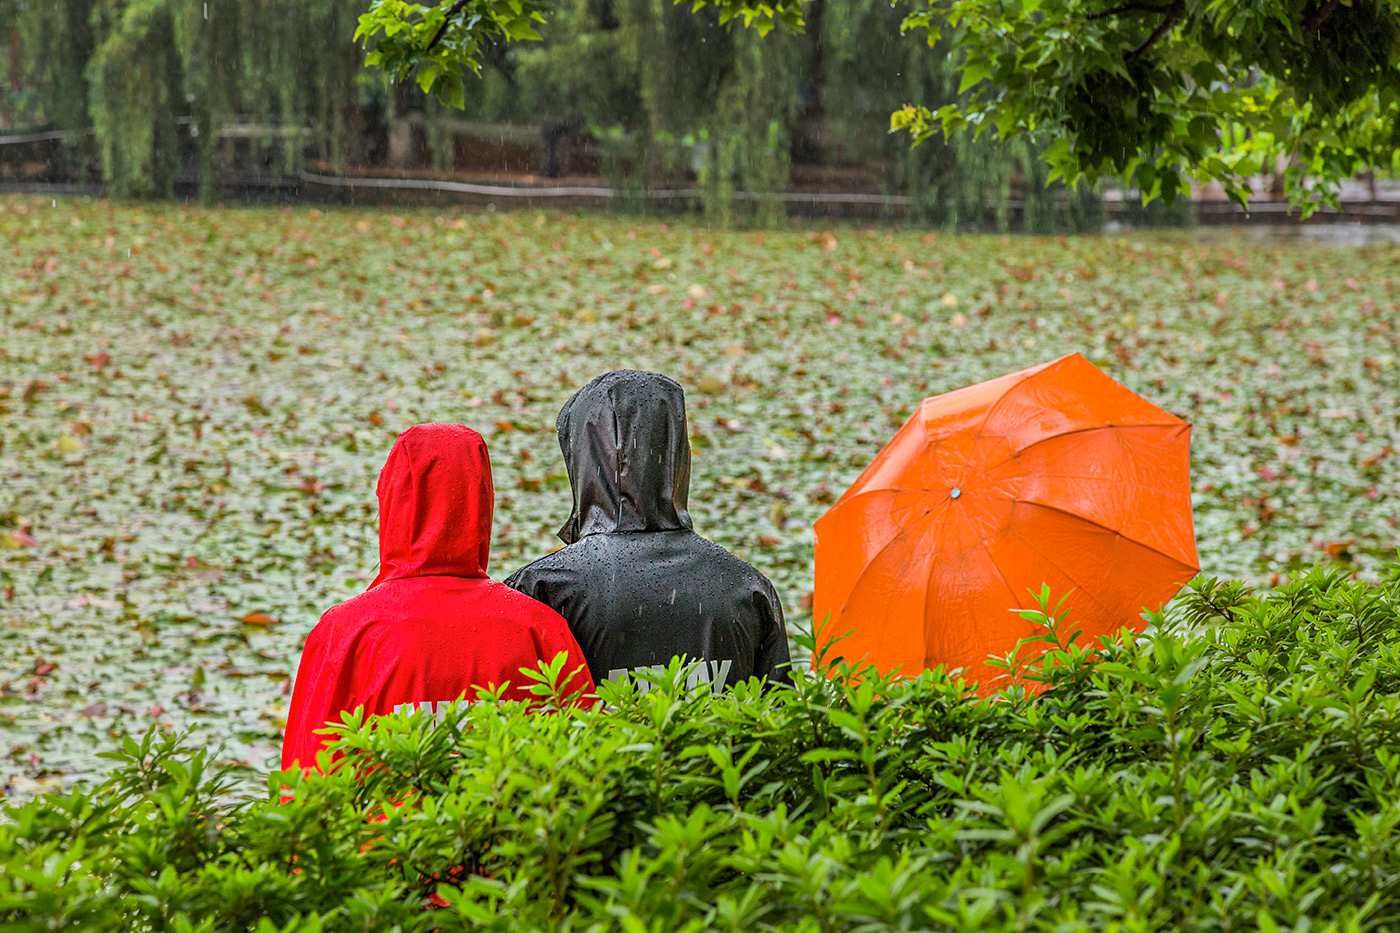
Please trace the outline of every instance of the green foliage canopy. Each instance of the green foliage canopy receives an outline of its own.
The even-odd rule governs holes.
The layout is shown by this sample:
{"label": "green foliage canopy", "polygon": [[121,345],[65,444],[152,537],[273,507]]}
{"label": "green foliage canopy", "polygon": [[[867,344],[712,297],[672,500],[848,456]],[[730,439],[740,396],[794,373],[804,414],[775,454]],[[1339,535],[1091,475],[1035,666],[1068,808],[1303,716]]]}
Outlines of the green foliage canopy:
{"label": "green foliage canopy", "polygon": [[[1045,687],[1038,697],[1017,685],[984,702],[938,671],[899,683],[840,669],[831,680],[799,670],[796,689],[761,693],[753,682],[721,695],[687,693],[679,661],[651,684],[602,685],[610,710],[549,712],[558,669],[533,672],[540,705],[499,704],[491,695],[429,715],[380,717],[371,729],[351,713],[337,730],[340,766],[327,775],[272,775],[263,798],[235,803],[211,757],[154,734],[127,742],[106,785],[9,807],[0,826],[0,922],[7,930],[492,931],[1071,931],[1390,930],[1400,923],[1400,657],[1400,565],[1390,564],[1377,585],[1318,569],[1260,597],[1241,585],[1202,580],[1147,636],[1090,650],[1067,646],[1071,620],[1040,613],[1052,652],[1020,672]],[[426,910],[434,892],[447,906]]]}
{"label": "green foliage canopy", "polygon": [[1045,155],[1055,176],[1067,179],[1117,177],[1140,188],[1144,196],[1171,199],[1192,180],[1219,183],[1233,200],[1247,202],[1247,178],[1286,164],[1285,186],[1291,200],[1309,210],[1336,200],[1338,182],[1364,170],[1400,168],[1400,3],[1395,0],[1267,0],[1251,3],[1205,0],[1146,3],[1111,0],[914,0],[920,7],[905,20],[904,28],[924,31],[932,44],[946,31],[955,34],[967,100],[932,110],[912,104],[892,116],[892,127],[910,130],[916,140],[961,129],[992,130],[1003,139],[1036,132],[1055,139]]}

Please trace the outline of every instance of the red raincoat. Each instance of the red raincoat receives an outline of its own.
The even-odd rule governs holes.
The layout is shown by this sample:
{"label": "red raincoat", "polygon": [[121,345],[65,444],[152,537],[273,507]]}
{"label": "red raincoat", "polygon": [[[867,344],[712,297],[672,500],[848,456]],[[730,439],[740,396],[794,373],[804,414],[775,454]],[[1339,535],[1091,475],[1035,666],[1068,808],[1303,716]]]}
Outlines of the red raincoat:
{"label": "red raincoat", "polygon": [[363,706],[367,715],[387,714],[403,706],[418,706],[476,697],[475,687],[509,683],[506,699],[528,699],[531,682],[519,672],[567,652],[566,672],[575,671],[567,689],[581,700],[595,691],[582,652],[563,619],[548,607],[486,577],[493,506],[493,489],[487,449],[479,433],[458,424],[425,424],[410,428],[397,438],[376,487],[380,505],[380,572],[366,592],[328,610],[308,636],[295,683],[282,754],[282,768],[312,767],[328,737],[316,734],[328,721],[339,722],[341,712]]}

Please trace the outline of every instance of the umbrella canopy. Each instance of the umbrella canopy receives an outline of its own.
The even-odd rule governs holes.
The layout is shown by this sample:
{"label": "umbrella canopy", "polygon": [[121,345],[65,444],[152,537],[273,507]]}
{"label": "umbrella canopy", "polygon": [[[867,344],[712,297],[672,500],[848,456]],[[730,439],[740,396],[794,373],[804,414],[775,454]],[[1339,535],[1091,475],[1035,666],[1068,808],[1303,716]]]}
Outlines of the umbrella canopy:
{"label": "umbrella canopy", "polygon": [[872,663],[882,671],[912,676],[932,667],[961,668],[986,691],[1002,671],[983,665],[989,656],[1006,656],[1034,627],[1012,610],[1037,607],[1031,593],[1047,583],[1055,600],[1069,592],[1070,622],[1086,641],[1127,628],[1142,629],[1141,610],[1158,608],[1199,570],[1192,519],[1189,472],[1189,425],[1120,385],[1078,353],[1043,365],[927,399],[850,487],[816,523],[816,583],[814,609],[823,644],[850,631],[832,652],[854,663]]}

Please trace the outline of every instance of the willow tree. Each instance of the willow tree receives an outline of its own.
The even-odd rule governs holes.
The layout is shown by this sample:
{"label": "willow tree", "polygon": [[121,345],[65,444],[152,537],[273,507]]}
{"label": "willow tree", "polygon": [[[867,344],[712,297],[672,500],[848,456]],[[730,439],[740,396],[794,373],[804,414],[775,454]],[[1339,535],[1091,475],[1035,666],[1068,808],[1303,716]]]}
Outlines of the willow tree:
{"label": "willow tree", "polygon": [[101,152],[104,175],[117,194],[125,196],[168,196],[173,190],[180,153],[177,117],[183,110],[182,79],[182,58],[177,47],[175,17],[170,0],[135,0],[125,3],[102,3],[94,8],[94,26],[99,42],[86,68],[91,90],[89,105]]}
{"label": "willow tree", "polygon": [[51,124],[60,130],[75,131],[86,129],[91,125],[87,107],[88,91],[86,67],[93,53],[94,42],[92,25],[94,0],[69,0],[58,4],[26,3],[11,8],[24,30],[37,38],[37,43],[22,46],[34,55],[36,68],[43,77],[43,110]]}
{"label": "willow tree", "polygon": [[23,44],[41,88],[42,115],[58,130],[94,131],[105,178],[115,193],[126,196],[168,195],[181,171],[193,172],[204,198],[216,194],[224,131],[237,119],[267,129],[260,144],[269,149],[278,135],[284,139],[283,168],[296,171],[307,145],[320,157],[343,166],[363,135],[359,123],[364,96],[384,92],[385,80],[363,71],[363,52],[351,42],[356,16],[353,6],[337,0],[75,0],[52,3],[9,0],[18,27],[36,40]]}
{"label": "willow tree", "polygon": [[[604,172],[626,191],[637,193],[649,186],[685,186],[690,172],[698,170],[705,212],[721,223],[754,219],[770,225],[783,214],[779,196],[788,183],[790,142],[804,51],[796,38],[773,36],[761,42],[755,34],[727,29],[714,11],[697,15],[666,0],[564,0],[535,44],[486,43],[478,79],[461,86],[461,99],[447,94],[447,100],[478,118],[543,120],[596,129],[605,152]],[[755,196],[736,205],[732,195],[738,189]],[[645,200],[622,199],[628,210],[645,206]],[[419,83],[441,90],[439,74]]]}
{"label": "willow tree", "polygon": [[791,36],[776,35],[767,40],[747,30],[734,35],[732,64],[722,83],[715,103],[705,187],[707,212],[725,226],[733,221],[733,192],[729,186],[736,182],[755,198],[752,218],[761,225],[774,226],[785,216],[785,207],[779,196],[788,185],[792,122],[798,110],[797,77],[798,48]]}

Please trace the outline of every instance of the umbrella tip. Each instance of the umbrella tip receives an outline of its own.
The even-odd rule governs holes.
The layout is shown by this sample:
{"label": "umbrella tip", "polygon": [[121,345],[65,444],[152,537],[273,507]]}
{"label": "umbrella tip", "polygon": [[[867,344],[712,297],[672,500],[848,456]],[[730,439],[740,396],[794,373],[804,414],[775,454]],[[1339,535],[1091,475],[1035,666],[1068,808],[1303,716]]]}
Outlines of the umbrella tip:
{"label": "umbrella tip", "polygon": [[955,499],[960,498],[962,491],[959,487],[953,487],[950,492],[950,498]]}

